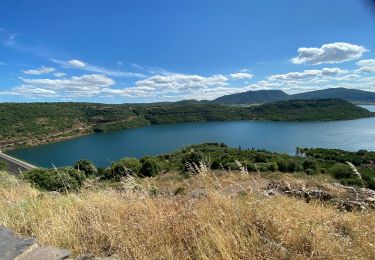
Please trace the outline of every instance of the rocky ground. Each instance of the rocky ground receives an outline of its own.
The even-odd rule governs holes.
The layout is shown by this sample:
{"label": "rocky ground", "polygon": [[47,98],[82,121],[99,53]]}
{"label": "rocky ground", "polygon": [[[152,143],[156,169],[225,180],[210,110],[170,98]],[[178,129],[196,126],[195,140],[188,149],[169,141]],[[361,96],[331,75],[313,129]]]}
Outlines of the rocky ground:
{"label": "rocky ground", "polygon": [[[59,260],[72,259],[68,250],[58,248],[50,246],[40,246],[34,238],[24,238],[17,235],[10,230],[6,228],[0,226],[0,259],[5,260]],[[120,259],[116,256],[106,257],[105,258],[92,256],[93,255],[85,255],[74,258],[74,260],[111,260]]]}

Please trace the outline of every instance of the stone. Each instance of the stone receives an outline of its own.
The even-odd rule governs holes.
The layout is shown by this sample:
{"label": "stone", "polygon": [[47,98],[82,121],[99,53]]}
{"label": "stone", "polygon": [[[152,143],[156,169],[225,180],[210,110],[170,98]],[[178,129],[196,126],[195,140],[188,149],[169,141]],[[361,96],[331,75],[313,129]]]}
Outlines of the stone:
{"label": "stone", "polygon": [[10,230],[6,228],[0,226],[0,259],[14,259],[18,256],[22,254],[35,244],[36,244],[35,240],[31,238],[22,238],[17,235]]}
{"label": "stone", "polygon": [[70,256],[70,252],[68,250],[56,248],[57,247],[47,246],[43,246],[35,249],[30,252],[19,258],[19,260],[42,260],[40,259],[47,260],[62,260],[66,259]]}

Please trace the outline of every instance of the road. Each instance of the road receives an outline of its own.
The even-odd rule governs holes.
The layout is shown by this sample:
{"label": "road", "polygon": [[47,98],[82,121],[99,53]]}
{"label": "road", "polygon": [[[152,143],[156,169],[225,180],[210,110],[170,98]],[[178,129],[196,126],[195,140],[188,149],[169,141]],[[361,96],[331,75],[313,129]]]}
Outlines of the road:
{"label": "road", "polygon": [[24,171],[34,169],[38,167],[18,159],[5,154],[0,151],[0,160],[6,161],[8,163],[9,167],[9,172],[14,174],[18,174]]}

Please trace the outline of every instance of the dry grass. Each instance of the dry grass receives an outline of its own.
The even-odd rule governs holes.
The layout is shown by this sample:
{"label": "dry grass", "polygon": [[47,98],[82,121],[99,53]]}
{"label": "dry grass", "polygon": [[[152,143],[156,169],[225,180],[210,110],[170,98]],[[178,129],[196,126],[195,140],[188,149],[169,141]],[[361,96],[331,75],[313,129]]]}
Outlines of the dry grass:
{"label": "dry grass", "polygon": [[[218,188],[208,189],[207,195],[196,198],[189,195],[179,196],[164,195],[150,196],[147,190],[155,185],[168,182],[164,188],[175,187],[178,177],[172,178],[147,179],[141,183],[134,180],[124,183],[122,191],[88,189],[79,194],[57,195],[37,192],[26,184],[8,176],[0,175],[0,223],[22,234],[35,236],[42,243],[69,249],[76,255],[89,252],[96,255],[106,255],[117,254],[124,259],[308,259],[375,259],[375,214],[371,212],[359,213],[341,212],[330,206],[317,203],[308,203],[284,196],[265,197],[253,192],[236,196],[223,194]],[[218,181],[222,184],[240,179],[244,180],[251,177],[232,174],[227,178],[221,177],[209,183],[209,176],[196,176],[184,181],[184,185],[195,188],[204,185],[216,185]]]}

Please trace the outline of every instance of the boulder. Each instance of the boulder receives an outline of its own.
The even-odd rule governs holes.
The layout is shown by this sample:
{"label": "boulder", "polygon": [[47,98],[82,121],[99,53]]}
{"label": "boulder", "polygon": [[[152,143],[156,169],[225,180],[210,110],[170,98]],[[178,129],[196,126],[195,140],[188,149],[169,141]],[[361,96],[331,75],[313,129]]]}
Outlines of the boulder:
{"label": "boulder", "polygon": [[18,256],[19,256],[28,250],[28,249],[34,247],[32,246],[36,244],[36,241],[32,238],[22,238],[14,233],[10,230],[6,228],[0,226],[0,259],[14,259]]}

